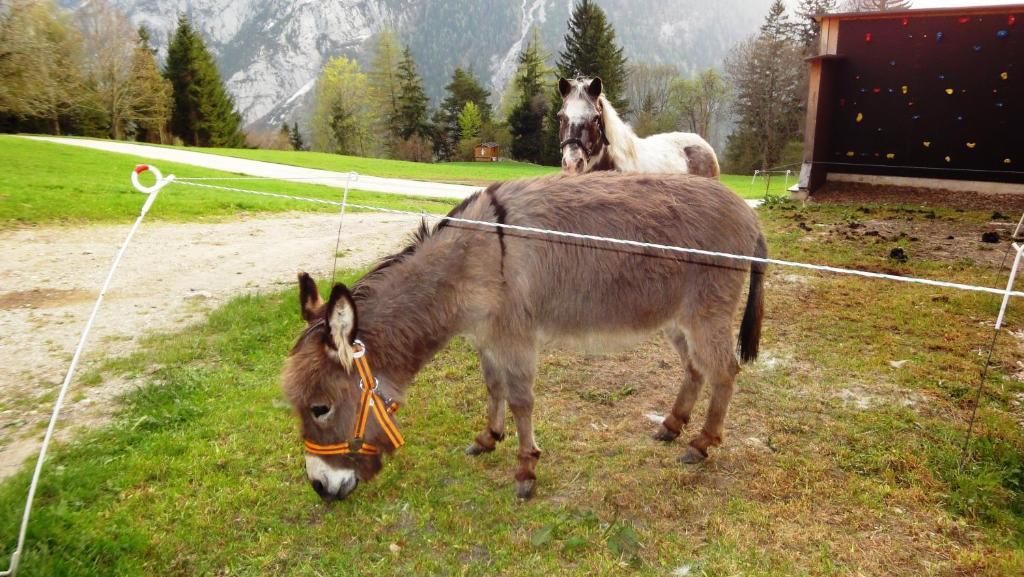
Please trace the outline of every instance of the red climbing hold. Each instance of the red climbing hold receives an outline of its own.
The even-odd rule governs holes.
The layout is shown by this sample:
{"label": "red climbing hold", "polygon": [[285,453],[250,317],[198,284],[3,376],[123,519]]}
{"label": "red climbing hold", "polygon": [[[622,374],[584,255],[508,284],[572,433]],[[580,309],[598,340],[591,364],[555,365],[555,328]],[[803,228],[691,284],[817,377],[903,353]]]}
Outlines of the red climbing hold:
{"label": "red climbing hold", "polygon": [[872,34],[869,32],[865,34],[865,42],[870,43],[872,40]]}
{"label": "red climbing hold", "polygon": [[909,23],[909,18],[905,17],[901,19],[901,24],[903,27],[907,27]]}
{"label": "red climbing hold", "polygon": [[1016,20],[1015,15],[1009,15],[1008,18],[1008,25],[1011,26],[1015,25]]}
{"label": "red climbing hold", "polygon": [[958,19],[958,23],[963,24],[965,24],[969,22],[971,18],[967,17],[959,17]]}

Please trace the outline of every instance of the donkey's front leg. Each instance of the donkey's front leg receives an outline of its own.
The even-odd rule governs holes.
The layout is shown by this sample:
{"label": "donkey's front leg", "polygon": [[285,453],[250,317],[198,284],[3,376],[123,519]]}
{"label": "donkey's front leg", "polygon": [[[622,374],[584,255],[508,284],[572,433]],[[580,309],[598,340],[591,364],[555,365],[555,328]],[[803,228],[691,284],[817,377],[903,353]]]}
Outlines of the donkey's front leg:
{"label": "donkey's front leg", "polygon": [[507,389],[503,375],[489,350],[479,348],[478,352],[481,362],[482,371],[488,391],[487,412],[487,424],[485,428],[466,449],[465,454],[473,456],[492,451],[496,448],[496,443],[504,439]]}

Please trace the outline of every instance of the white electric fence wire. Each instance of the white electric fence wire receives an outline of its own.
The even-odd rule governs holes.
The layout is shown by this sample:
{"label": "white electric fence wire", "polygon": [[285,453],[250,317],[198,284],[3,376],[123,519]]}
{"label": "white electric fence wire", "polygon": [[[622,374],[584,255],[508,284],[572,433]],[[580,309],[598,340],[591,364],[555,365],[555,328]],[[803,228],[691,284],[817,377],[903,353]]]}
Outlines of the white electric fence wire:
{"label": "white electric fence wire", "polygon": [[52,439],[63,403],[79,362],[92,327],[117,268],[133,237],[147,213],[155,201],[160,190],[175,179],[174,175],[168,175],[165,179],[154,167],[146,167],[140,171],[151,170],[156,177],[156,183],[148,188],[138,183],[138,172],[133,173],[132,181],[138,190],[148,195],[139,215],[130,229],[113,261],[81,335],[57,398],[43,439],[30,483],[15,550],[11,555],[9,568],[0,573],[0,577],[11,577],[16,573],[23,551],[33,503],[49,445]]}
{"label": "white electric fence wire", "polygon": [[[516,225],[474,220],[442,215],[430,214],[351,203],[346,204],[352,208],[394,214],[417,216],[434,219],[559,237],[662,250],[673,252],[776,265],[900,282],[1015,297],[1024,297],[1024,292],[985,287],[952,282],[896,275],[822,265],[705,250],[568,232]],[[341,203],[328,200],[280,194],[179,180],[175,183],[191,186],[199,187],[336,206]]]}

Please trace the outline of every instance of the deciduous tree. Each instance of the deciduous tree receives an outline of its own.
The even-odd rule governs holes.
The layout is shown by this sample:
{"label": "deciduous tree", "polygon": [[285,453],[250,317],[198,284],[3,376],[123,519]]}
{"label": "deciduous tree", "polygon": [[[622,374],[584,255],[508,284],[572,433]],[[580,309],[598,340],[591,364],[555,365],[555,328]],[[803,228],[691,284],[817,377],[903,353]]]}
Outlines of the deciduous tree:
{"label": "deciduous tree", "polygon": [[331,58],[324,68],[317,82],[315,93],[315,108],[312,121],[312,146],[314,150],[353,155],[365,155],[367,150],[373,148],[375,143],[372,128],[374,116],[373,102],[369,94],[369,77],[361,71],[357,62],[344,57]]}

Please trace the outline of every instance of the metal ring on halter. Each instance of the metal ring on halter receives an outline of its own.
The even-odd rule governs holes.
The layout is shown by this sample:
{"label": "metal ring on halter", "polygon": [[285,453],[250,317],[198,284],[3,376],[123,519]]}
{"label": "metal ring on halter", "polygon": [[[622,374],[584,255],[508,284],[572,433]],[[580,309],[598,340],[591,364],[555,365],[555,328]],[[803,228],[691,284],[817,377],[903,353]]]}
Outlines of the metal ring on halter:
{"label": "metal ring on halter", "polygon": [[[379,380],[374,376],[374,385],[370,391],[376,393],[379,388]],[[360,390],[364,390],[364,383],[361,378],[358,385]],[[371,402],[372,404],[372,399]]]}
{"label": "metal ring on halter", "polygon": [[[131,181],[135,189],[144,194],[150,194],[160,189],[163,178],[162,173],[155,167],[144,164],[140,164],[135,167],[131,176]],[[148,187],[141,184],[139,180],[139,174],[147,171],[152,172],[156,179],[155,183]]]}
{"label": "metal ring on halter", "polygon": [[366,353],[366,346],[362,341],[358,339],[353,339],[353,345],[357,345],[359,347],[358,350],[354,351],[353,356],[354,359],[358,359],[364,357]]}

